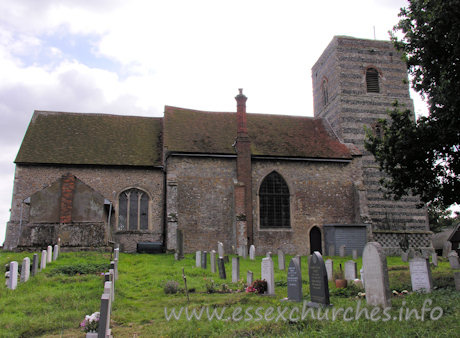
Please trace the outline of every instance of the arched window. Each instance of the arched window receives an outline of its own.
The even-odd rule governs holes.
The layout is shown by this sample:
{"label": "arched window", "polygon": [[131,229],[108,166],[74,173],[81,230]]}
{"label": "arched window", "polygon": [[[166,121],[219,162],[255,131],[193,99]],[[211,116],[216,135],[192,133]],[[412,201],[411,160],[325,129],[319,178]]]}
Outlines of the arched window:
{"label": "arched window", "polygon": [[260,187],[259,193],[260,209],[260,228],[270,228],[277,227],[285,228],[290,227],[290,198],[289,189],[283,178],[276,172],[272,172],[264,179]]}
{"label": "arched window", "polygon": [[326,79],[323,79],[321,86],[322,100],[323,106],[326,106],[328,103],[328,84]]}
{"label": "arched window", "polygon": [[378,93],[380,92],[379,83],[379,75],[378,71],[374,68],[368,68],[366,72],[366,78],[367,92],[370,93]]}
{"label": "arched window", "polygon": [[118,225],[118,230],[148,230],[149,197],[148,194],[140,189],[133,188],[123,191],[119,196]]}

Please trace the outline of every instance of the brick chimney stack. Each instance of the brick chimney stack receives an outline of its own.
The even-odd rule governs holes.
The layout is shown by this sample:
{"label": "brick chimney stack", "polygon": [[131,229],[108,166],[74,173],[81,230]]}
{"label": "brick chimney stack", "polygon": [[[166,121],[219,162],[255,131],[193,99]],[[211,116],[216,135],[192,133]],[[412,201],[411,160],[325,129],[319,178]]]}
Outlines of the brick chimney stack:
{"label": "brick chimney stack", "polygon": [[237,102],[237,130],[238,136],[248,135],[247,134],[247,127],[246,108],[246,104],[247,98],[243,93],[243,89],[239,88],[239,93],[235,98]]}

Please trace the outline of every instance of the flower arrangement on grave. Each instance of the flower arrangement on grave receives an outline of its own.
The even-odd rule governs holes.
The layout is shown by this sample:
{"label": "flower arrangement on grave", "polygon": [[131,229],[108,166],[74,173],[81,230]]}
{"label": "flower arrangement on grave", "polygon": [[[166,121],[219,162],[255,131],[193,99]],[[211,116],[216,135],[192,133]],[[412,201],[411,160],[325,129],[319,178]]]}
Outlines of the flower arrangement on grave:
{"label": "flower arrangement on grave", "polygon": [[267,281],[265,280],[255,280],[251,285],[246,288],[246,292],[249,293],[253,293],[262,294],[266,291],[268,290]]}
{"label": "flower arrangement on grave", "polygon": [[334,277],[335,283],[337,288],[346,288],[347,286],[347,280],[345,280],[344,273],[342,269],[342,264],[339,264],[339,270],[334,272]]}
{"label": "flower arrangement on grave", "polygon": [[208,279],[205,277],[204,279],[207,292],[207,293],[211,294],[216,292],[216,288],[217,286],[214,281],[213,279]]}
{"label": "flower arrangement on grave", "polygon": [[97,332],[99,322],[100,314],[99,312],[96,312],[91,315],[86,315],[84,320],[80,323],[80,326],[84,332]]}

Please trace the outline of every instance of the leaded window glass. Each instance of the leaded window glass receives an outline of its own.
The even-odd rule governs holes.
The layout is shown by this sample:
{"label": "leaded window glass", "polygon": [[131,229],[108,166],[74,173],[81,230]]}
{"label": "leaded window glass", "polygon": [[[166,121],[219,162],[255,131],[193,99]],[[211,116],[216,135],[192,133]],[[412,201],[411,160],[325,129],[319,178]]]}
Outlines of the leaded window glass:
{"label": "leaded window glass", "polygon": [[259,193],[260,213],[260,226],[263,228],[269,228],[278,227],[285,228],[290,227],[290,195],[288,186],[282,177],[276,172],[272,172],[264,179],[260,187]]}

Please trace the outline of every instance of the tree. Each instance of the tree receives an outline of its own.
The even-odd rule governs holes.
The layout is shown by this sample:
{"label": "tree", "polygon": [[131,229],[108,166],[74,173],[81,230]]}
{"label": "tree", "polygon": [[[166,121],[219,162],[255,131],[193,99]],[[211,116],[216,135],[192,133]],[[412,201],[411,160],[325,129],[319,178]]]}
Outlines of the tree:
{"label": "tree", "polygon": [[448,210],[441,209],[435,206],[436,205],[431,205],[428,209],[428,214],[429,220],[430,230],[436,233],[441,231],[447,228],[452,227],[456,225],[460,222],[460,213],[455,213],[452,216],[452,211]]}
{"label": "tree", "polygon": [[[380,121],[380,133],[367,133],[366,149],[373,153],[383,171],[388,175],[381,182],[396,199],[410,193],[419,195],[422,203],[433,204],[444,208],[459,202],[460,190],[460,161],[459,157],[460,143],[460,0],[409,0],[409,8],[402,8],[399,15],[401,19],[393,29],[392,40],[396,48],[401,51],[406,61],[411,80],[412,87],[427,100],[430,114],[415,121],[410,110],[402,110],[397,105],[389,114],[390,119]],[[402,39],[396,36],[402,32]]]}

